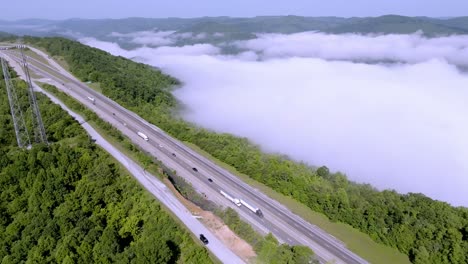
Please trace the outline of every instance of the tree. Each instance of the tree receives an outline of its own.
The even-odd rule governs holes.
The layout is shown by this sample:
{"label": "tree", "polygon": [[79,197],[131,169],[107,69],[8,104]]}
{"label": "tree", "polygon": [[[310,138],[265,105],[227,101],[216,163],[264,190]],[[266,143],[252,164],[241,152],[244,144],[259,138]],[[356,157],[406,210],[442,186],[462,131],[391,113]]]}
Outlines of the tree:
{"label": "tree", "polygon": [[325,178],[329,175],[329,171],[328,167],[324,166],[322,166],[318,168],[317,171],[317,175],[321,177]]}
{"label": "tree", "polygon": [[427,250],[424,246],[420,246],[417,248],[415,248],[411,250],[410,255],[410,259],[413,263],[418,264],[426,264],[431,262],[430,256],[428,251]]}

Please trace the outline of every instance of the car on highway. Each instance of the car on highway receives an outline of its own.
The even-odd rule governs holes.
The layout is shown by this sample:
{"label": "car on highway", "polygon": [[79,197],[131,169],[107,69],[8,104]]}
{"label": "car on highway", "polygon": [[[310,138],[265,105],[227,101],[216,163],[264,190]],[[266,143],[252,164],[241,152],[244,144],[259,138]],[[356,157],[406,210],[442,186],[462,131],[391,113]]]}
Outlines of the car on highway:
{"label": "car on highway", "polygon": [[208,181],[211,183],[214,181],[210,178],[208,178]]}
{"label": "car on highway", "polygon": [[202,234],[200,234],[199,239],[204,243],[202,244],[207,245],[209,242],[207,238]]}
{"label": "car on highway", "polygon": [[176,154],[174,153],[172,153],[172,156],[176,157]]}
{"label": "car on highway", "polygon": [[194,167],[191,169],[196,172],[198,172],[198,169]]}

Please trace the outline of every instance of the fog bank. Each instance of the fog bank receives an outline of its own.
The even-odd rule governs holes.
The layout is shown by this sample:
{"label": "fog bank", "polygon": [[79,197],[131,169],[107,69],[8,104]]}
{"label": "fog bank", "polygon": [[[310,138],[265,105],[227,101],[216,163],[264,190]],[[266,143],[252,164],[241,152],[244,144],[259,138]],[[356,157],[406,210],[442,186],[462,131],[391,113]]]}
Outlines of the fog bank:
{"label": "fog bank", "polygon": [[396,61],[415,63],[426,61],[434,58],[445,60],[453,64],[460,65],[468,65],[468,35],[456,36],[450,36],[435,38],[427,38],[418,33],[406,35],[399,35],[395,34],[385,35],[371,35],[343,34],[339,35],[309,32],[304,32],[289,35],[279,34],[258,34],[258,38],[250,40],[236,42],[236,46],[249,50],[260,52],[264,58],[297,56],[302,57],[315,57],[330,60],[360,60],[375,61],[379,60]]}
{"label": "fog bank", "polygon": [[[332,169],[344,172],[352,180],[371,184],[381,189],[390,188],[402,192],[421,192],[428,196],[454,204],[468,206],[468,118],[468,78],[448,63],[463,64],[462,58],[466,55],[466,36],[429,39],[416,35],[371,36],[318,34],[331,39],[340,39],[336,43],[348,43],[341,48],[326,41],[316,41],[317,33],[301,33],[289,35],[260,35],[259,39],[234,43],[247,51],[237,56],[220,55],[219,48],[209,44],[175,47],[141,48],[127,52],[115,44],[86,38],[83,42],[115,54],[138,59],[159,67],[184,82],[184,86],[174,92],[176,97],[189,107],[183,116],[187,119],[208,128],[247,137],[267,151],[282,153],[314,165],[325,165]],[[388,59],[398,53],[398,60],[412,64],[374,65],[362,64],[345,61],[329,61],[325,59]],[[414,45],[405,46],[409,39]],[[304,42],[303,37],[315,40]],[[363,38],[371,43],[360,42]]]}

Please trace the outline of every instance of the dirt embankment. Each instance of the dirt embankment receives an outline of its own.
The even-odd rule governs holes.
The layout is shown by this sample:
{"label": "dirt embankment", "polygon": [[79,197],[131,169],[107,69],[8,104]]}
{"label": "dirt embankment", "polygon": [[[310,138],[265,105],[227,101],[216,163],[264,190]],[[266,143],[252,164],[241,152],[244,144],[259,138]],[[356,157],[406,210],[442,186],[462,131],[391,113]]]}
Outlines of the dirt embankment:
{"label": "dirt embankment", "polygon": [[183,197],[174,187],[168,179],[163,179],[164,183],[171,189],[176,196],[192,214],[196,216],[200,216],[200,219],[203,224],[212,231],[215,236],[219,239],[227,246],[237,255],[247,262],[251,262],[255,259],[256,255],[251,245],[236,235],[228,226],[224,224],[222,220],[211,212],[202,210],[202,209]]}

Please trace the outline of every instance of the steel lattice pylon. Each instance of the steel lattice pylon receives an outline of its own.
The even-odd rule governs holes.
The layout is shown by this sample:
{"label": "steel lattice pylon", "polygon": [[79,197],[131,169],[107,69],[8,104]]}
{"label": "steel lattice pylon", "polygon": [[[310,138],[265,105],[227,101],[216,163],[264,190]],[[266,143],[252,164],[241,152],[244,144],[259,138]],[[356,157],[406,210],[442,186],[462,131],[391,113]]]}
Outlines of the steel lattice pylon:
{"label": "steel lattice pylon", "polygon": [[42,119],[35,95],[33,86],[31,80],[27,61],[23,51],[23,47],[21,44],[20,49],[22,60],[22,64],[26,77],[26,81],[28,85],[29,97],[30,104],[32,111],[32,120],[34,136],[35,143],[44,143],[48,144],[44,126],[42,120]]}
{"label": "steel lattice pylon", "polygon": [[20,104],[19,103],[15,88],[12,83],[8,69],[8,66],[6,62],[3,58],[0,58],[3,71],[4,80],[5,80],[8,97],[9,102],[16,135],[18,146],[22,148],[24,147],[28,148],[31,144],[28,131],[25,123]]}

